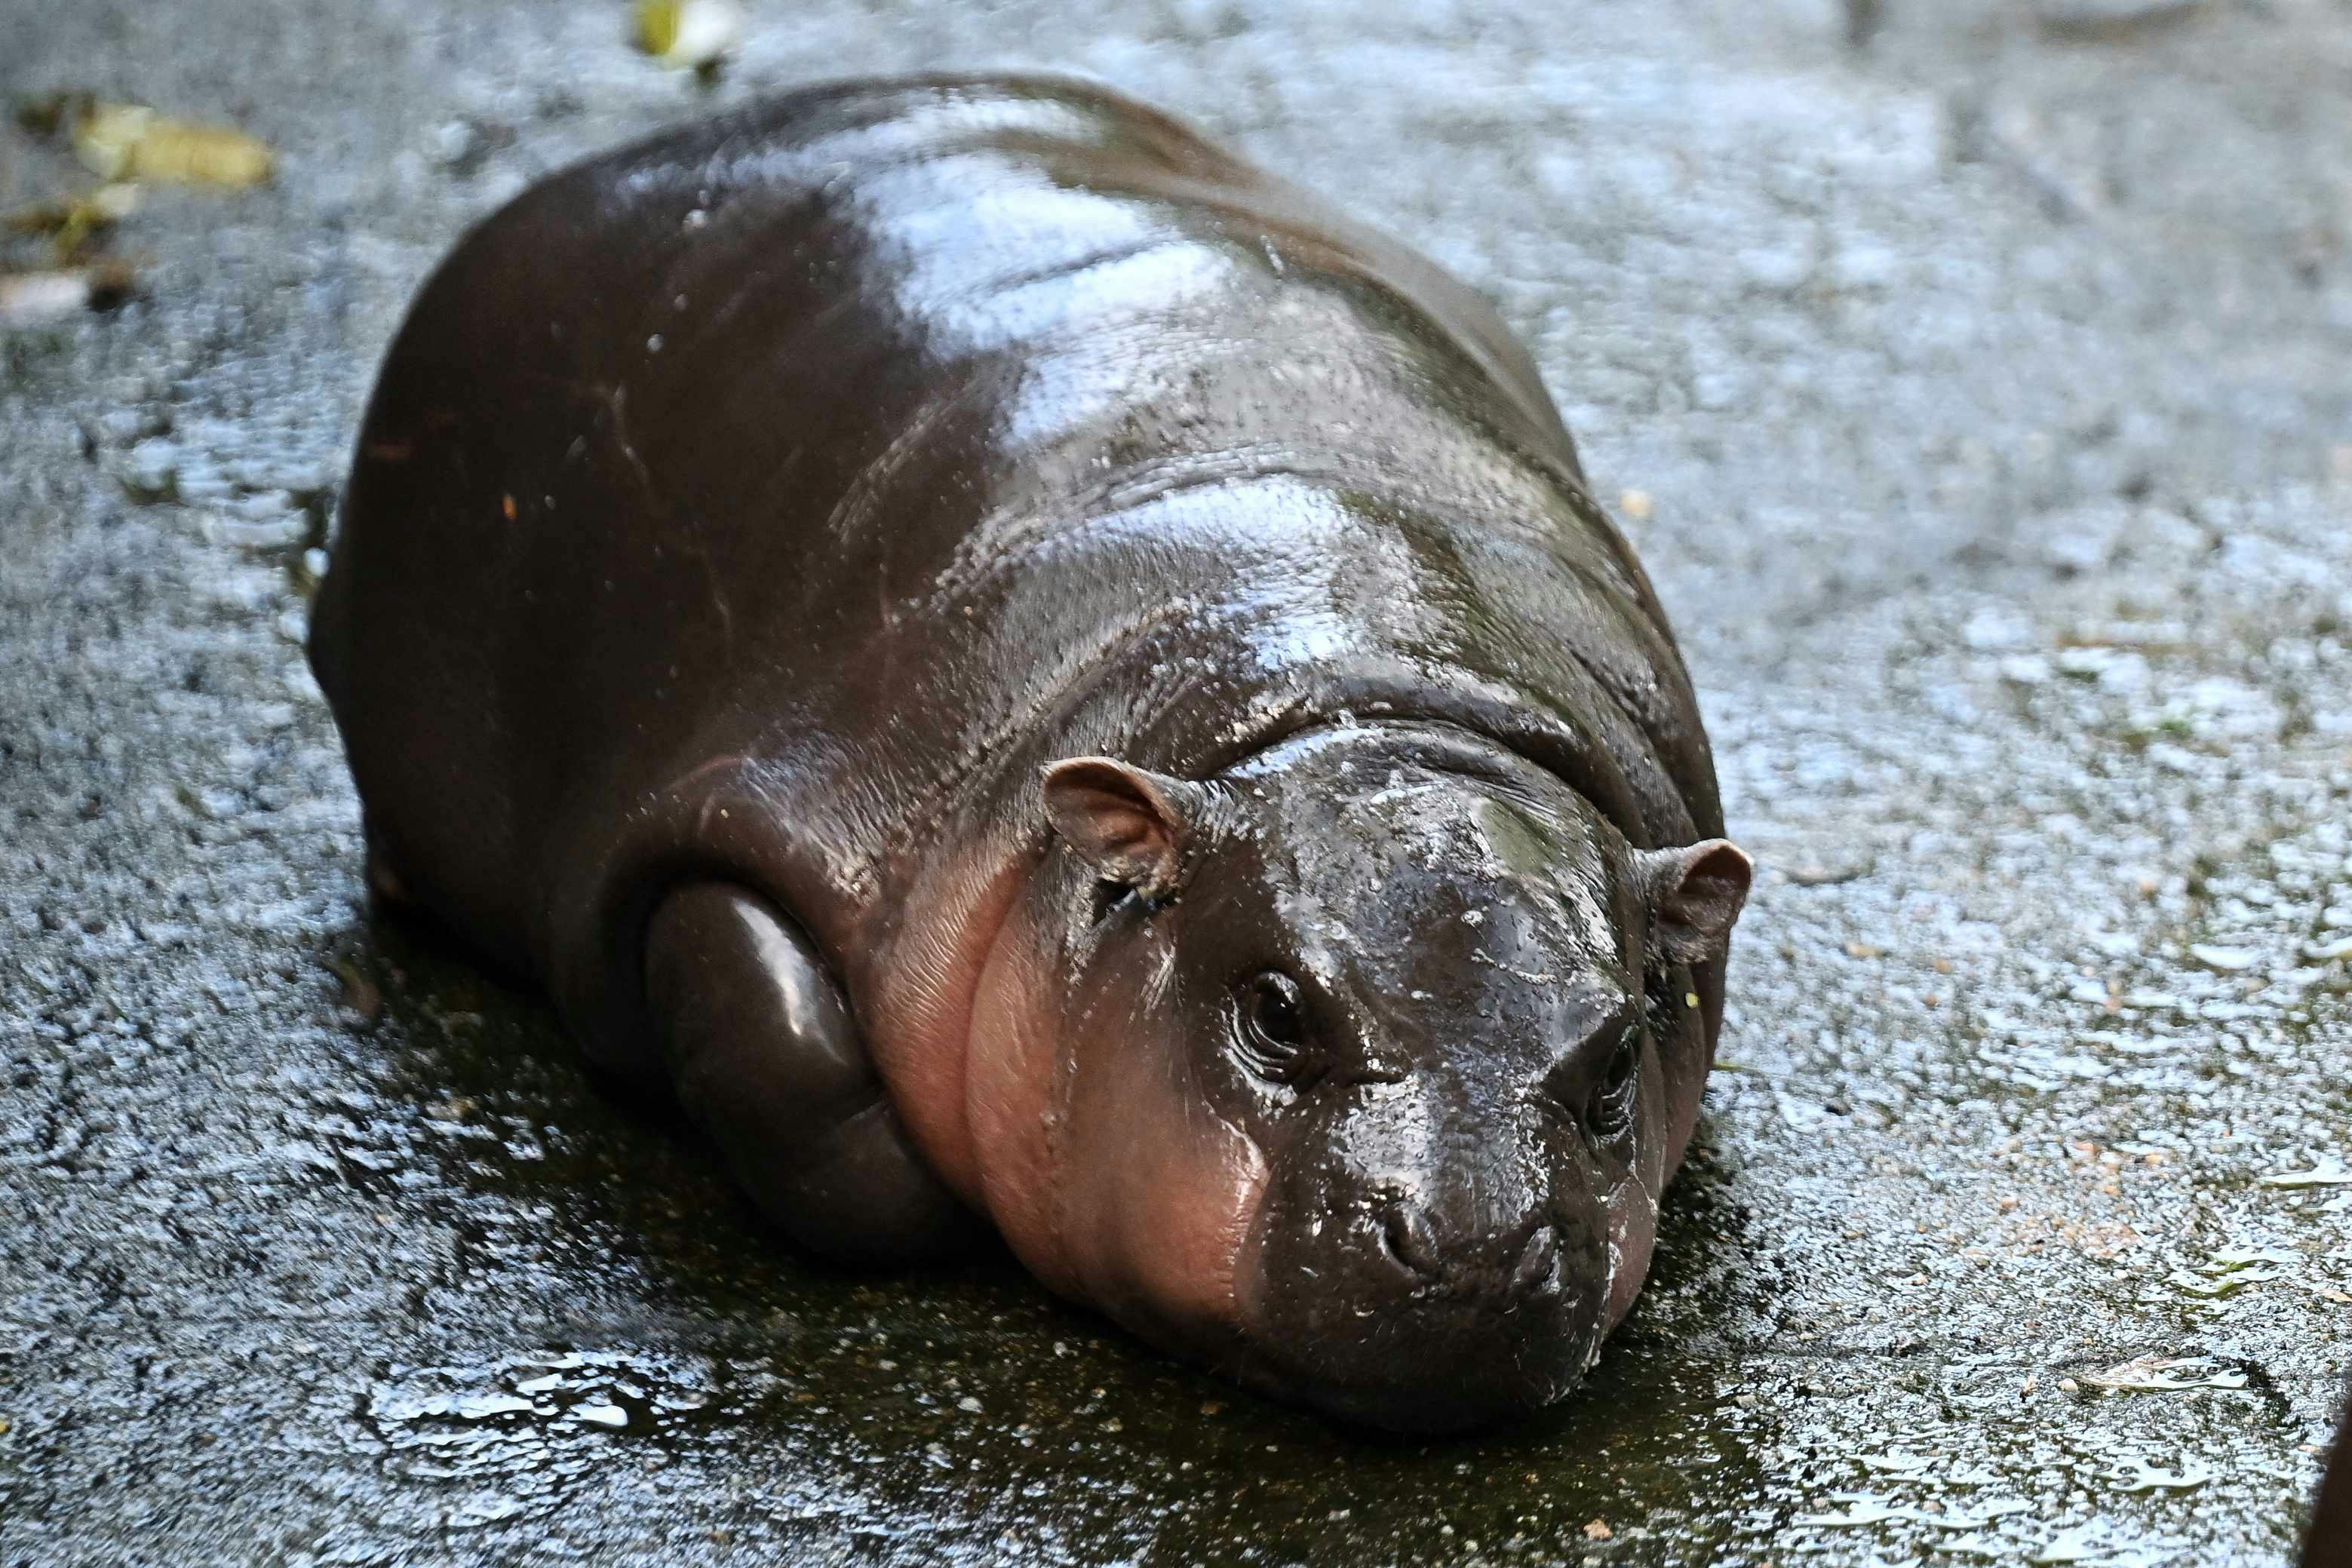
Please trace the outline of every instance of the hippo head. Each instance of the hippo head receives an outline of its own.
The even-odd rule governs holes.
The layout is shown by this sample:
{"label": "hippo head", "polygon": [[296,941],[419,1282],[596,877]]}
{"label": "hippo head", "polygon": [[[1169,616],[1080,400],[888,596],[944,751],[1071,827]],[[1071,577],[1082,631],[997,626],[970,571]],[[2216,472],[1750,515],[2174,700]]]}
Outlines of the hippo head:
{"label": "hippo head", "polygon": [[1647,1271],[1660,1191],[1695,1118],[1707,1038],[1690,967],[1719,956],[1748,888],[1748,858],[1724,840],[1643,851],[1555,774],[1465,733],[1402,727],[1319,730],[1291,739],[1206,784],[1179,780],[1103,758],[1073,758],[1047,768],[1043,793],[1057,845],[1035,887],[1055,961],[1024,988],[1024,1029],[1055,1043],[1030,1188],[1006,1234],[1043,1276],[1158,1342],[1194,1354],[1266,1390],[1358,1422],[1411,1431],[1458,1428],[1554,1401],[1581,1376]]}

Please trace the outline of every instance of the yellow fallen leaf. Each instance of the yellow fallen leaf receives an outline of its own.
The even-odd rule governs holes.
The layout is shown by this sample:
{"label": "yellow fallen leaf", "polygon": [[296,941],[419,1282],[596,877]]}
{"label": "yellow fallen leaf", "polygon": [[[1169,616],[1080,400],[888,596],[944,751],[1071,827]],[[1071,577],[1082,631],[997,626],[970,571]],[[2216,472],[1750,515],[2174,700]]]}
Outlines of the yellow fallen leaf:
{"label": "yellow fallen leaf", "polygon": [[131,183],[117,182],[100,185],[82,194],[37,204],[7,214],[5,227],[14,234],[48,235],[60,263],[75,259],[96,235],[127,217],[136,205],[140,187]]}
{"label": "yellow fallen leaf", "polygon": [[238,130],[177,120],[143,105],[93,102],[77,118],[72,128],[73,149],[85,165],[107,181],[131,180],[242,187],[267,181],[273,168],[274,155],[264,142]]}
{"label": "yellow fallen leaf", "polygon": [[733,0],[641,0],[635,12],[637,47],[664,65],[681,69],[704,69],[712,67],[739,42],[744,25],[744,15]]}

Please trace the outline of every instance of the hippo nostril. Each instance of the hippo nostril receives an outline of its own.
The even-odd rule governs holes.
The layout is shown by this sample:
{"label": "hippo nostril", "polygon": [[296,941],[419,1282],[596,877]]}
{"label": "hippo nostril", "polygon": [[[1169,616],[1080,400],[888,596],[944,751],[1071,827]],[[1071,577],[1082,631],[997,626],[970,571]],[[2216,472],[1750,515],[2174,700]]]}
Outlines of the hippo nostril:
{"label": "hippo nostril", "polygon": [[1385,1253],[1406,1271],[1423,1280],[1436,1279],[1442,1272],[1434,1239],[1425,1218],[1416,1207],[1402,1199],[1391,1200],[1382,1207],[1380,1239]]}
{"label": "hippo nostril", "polygon": [[1516,1293],[1549,1296],[1559,1294],[1563,1283],[1563,1257],[1557,1230],[1549,1223],[1538,1227],[1522,1251],[1512,1274],[1512,1288]]}

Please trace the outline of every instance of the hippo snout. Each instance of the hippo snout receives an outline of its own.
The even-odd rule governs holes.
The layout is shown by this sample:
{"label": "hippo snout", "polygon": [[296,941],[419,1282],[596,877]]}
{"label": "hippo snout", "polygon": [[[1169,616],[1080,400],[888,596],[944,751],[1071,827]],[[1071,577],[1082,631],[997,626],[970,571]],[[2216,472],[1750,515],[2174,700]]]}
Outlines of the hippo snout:
{"label": "hippo snout", "polygon": [[1536,1150],[1523,1146],[1510,1158],[1427,1182],[1366,1176],[1327,1156],[1276,1172],[1258,1217],[1240,1295],[1244,1334],[1259,1384],[1347,1419],[1393,1430],[1440,1431],[1465,1428],[1537,1408],[1558,1398],[1583,1374],[1600,1341],[1610,1283],[1605,1218],[1598,1204],[1577,1202],[1575,1174],[1528,1164]]}

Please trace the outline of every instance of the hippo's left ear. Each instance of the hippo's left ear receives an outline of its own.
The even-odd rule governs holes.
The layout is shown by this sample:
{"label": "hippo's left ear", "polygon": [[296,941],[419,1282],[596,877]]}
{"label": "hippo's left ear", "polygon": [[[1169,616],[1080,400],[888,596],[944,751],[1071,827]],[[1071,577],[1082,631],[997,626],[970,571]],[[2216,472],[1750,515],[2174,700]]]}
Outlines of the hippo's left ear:
{"label": "hippo's left ear", "polygon": [[1163,897],[1176,889],[1182,880],[1189,847],[1206,808],[1206,792],[1197,784],[1098,756],[1059,760],[1044,769],[1043,789],[1046,813],[1056,832],[1106,879],[1130,886],[1150,900]]}
{"label": "hippo's left ear", "polygon": [[1729,931],[1741,912],[1751,882],[1752,862],[1748,854],[1727,840],[1713,839],[1683,847],[1634,852],[1635,881],[1649,913],[1653,955],[1673,962],[1696,964],[1719,956],[1725,950]]}

